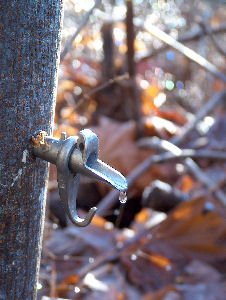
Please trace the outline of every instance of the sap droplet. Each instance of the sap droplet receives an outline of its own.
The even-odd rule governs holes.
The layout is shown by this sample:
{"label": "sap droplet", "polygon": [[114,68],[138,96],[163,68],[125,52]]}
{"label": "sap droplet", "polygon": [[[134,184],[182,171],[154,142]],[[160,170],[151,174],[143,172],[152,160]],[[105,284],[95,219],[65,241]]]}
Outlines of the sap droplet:
{"label": "sap droplet", "polygon": [[120,192],[119,199],[119,200],[121,204],[125,204],[127,201],[127,196],[126,192]]}

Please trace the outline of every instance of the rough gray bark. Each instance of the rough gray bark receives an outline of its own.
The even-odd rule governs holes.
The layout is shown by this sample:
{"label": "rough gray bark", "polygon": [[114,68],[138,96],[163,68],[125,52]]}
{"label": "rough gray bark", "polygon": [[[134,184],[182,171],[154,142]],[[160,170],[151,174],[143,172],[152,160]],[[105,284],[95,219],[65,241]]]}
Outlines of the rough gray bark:
{"label": "rough gray bark", "polygon": [[36,299],[36,285],[39,266],[42,232],[45,210],[45,203],[46,183],[48,171],[48,164],[38,159],[33,158],[29,147],[31,138],[35,131],[44,130],[51,133],[53,123],[57,74],[57,64],[59,55],[60,33],[59,35],[62,15],[62,0],[5,0],[0,2],[0,80],[1,84],[0,95],[0,137],[1,141],[0,152],[1,157],[0,164],[0,234],[1,238],[0,245],[0,299],[18,300]]}

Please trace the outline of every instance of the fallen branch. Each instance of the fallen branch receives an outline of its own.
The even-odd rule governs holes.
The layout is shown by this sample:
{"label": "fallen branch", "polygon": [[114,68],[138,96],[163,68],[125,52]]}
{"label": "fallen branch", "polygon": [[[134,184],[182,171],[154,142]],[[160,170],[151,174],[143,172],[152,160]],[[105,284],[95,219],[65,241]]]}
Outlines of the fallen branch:
{"label": "fallen branch", "polygon": [[[180,153],[174,153],[170,152],[164,153],[166,155],[161,158],[156,160],[157,163],[158,162],[162,162],[180,159],[190,158],[197,159],[208,159],[221,160],[225,161],[226,159],[226,153],[222,151],[202,150],[185,149],[181,150],[181,149],[177,147],[178,151],[180,151]],[[175,147],[177,146],[172,145]],[[153,161],[154,163],[155,161],[155,160]]]}
{"label": "fallen branch", "polygon": [[146,30],[152,35],[176,50],[184,55],[188,58],[195,62],[203,68],[211,73],[216,77],[220,79],[225,82],[226,82],[226,76],[220,72],[218,68],[214,65],[205,59],[205,58],[198,54],[193,50],[179,42],[169,35],[155,26],[153,25],[149,25],[149,28],[145,27]]}
{"label": "fallen branch", "polygon": [[[202,36],[208,34],[201,28],[194,32],[188,32],[184,34],[184,35],[178,38],[177,42],[181,43],[192,42],[190,41],[195,41],[201,38]],[[137,63],[144,61],[153,57],[163,52],[168,50],[171,47],[168,45],[164,45],[154,50],[144,56],[140,57],[137,58]],[[226,30],[226,24],[224,24],[216,28],[208,28],[209,32],[210,30],[212,34],[224,33]]]}
{"label": "fallen branch", "polygon": [[66,41],[65,46],[60,55],[60,59],[61,63],[62,61],[71,48],[74,40],[78,34],[79,34],[82,29],[87,23],[91,14],[92,14],[95,8],[100,4],[101,0],[96,0],[95,4],[94,5],[85,15],[83,19],[74,33],[70,38]]}
{"label": "fallen branch", "polygon": [[[189,158],[188,157],[185,161],[185,165],[187,166],[189,170],[197,180],[198,180],[205,186],[209,189],[214,189],[216,184],[199,168],[197,164],[195,164],[193,160]],[[221,203],[222,205],[226,207],[226,197],[225,193],[222,190],[218,189],[220,190],[216,190],[213,192],[216,197]]]}
{"label": "fallen branch", "polygon": [[[178,145],[181,144],[196,125],[198,121],[199,121],[206,115],[212,111],[215,106],[225,99],[226,91],[226,90],[223,91],[219,93],[218,93],[210,100],[203,106],[197,114],[195,119],[193,120],[191,126],[190,123],[189,123],[182,128],[182,132],[179,136],[171,138],[171,143]],[[138,178],[145,172],[146,172],[153,163],[153,161],[156,158],[153,159],[153,156],[150,156],[133,170],[129,176],[127,178],[128,183],[128,187],[132,187],[131,186],[136,180]],[[107,210],[113,206],[118,199],[119,195],[119,193],[117,190],[113,190],[103,198],[101,202],[99,203],[98,208],[97,214],[99,215],[103,215]]]}
{"label": "fallen branch", "polygon": [[77,275],[79,276],[80,280],[88,273],[95,269],[101,265],[105,263],[110,262],[117,260],[119,256],[119,252],[116,248],[111,251],[112,252],[105,254],[107,255],[101,255],[96,258],[95,258],[94,262],[91,263],[86,265],[79,270]]}
{"label": "fallen branch", "polygon": [[[146,148],[148,145],[152,148],[155,147],[156,150],[158,146],[158,150],[169,151],[164,154],[173,154],[178,157],[183,157],[185,158],[187,153],[187,157],[184,162],[191,174],[205,186],[210,190],[214,188],[216,184],[216,183],[211,180],[199,167],[191,158],[199,158],[203,157],[207,158],[217,159],[217,155],[214,154],[219,153],[222,159],[225,155],[223,151],[221,154],[217,151],[205,150],[198,150],[198,151],[187,149],[182,150],[178,147],[171,143],[167,141],[162,140],[155,137],[154,140],[151,138],[143,139],[143,141],[146,140]],[[226,196],[223,191],[219,189],[220,190],[212,191],[221,203],[222,205],[226,206]],[[200,153],[196,156],[193,154],[198,153]],[[189,155],[189,152],[191,152],[191,155]]]}
{"label": "fallen branch", "polygon": [[[223,152],[214,151],[206,150],[194,150],[188,149],[182,150],[177,147],[177,148],[180,153],[176,153],[168,152],[160,154],[150,156],[142,163],[127,177],[128,187],[131,187],[134,182],[138,178],[154,164],[157,163],[162,163],[170,161],[174,161],[180,159],[185,159],[185,164],[187,165],[186,161],[189,157],[189,166],[191,165],[190,160],[192,161],[191,158],[209,158],[213,159],[226,160],[226,154]],[[115,203],[119,196],[119,192],[116,190],[111,191],[100,203],[97,208],[98,208],[97,214],[101,216]],[[196,165],[193,161],[193,166]],[[192,171],[195,169],[193,167]],[[223,203],[222,198],[221,201]],[[204,174],[201,170],[200,171]],[[225,203],[226,206],[226,200]],[[200,181],[203,182],[205,181]],[[209,188],[209,183],[208,186]],[[210,186],[211,187],[214,185]]]}

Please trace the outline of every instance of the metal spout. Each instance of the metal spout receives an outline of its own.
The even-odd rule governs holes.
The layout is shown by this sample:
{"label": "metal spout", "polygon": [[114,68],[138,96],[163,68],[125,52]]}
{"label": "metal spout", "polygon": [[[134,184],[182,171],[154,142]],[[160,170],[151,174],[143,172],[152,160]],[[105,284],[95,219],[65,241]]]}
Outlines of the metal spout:
{"label": "metal spout", "polygon": [[76,199],[79,186],[80,174],[82,174],[90,178],[98,180],[114,187],[122,192],[126,191],[128,187],[126,178],[120,173],[100,160],[98,158],[98,137],[90,130],[86,129],[79,132],[78,136],[72,136],[66,139],[66,134],[62,132],[61,139],[57,139],[50,137],[44,132],[39,132],[36,136],[32,138],[33,144],[33,151],[34,155],[51,163],[56,164],[57,170],[57,178],[60,197],[63,203],[65,210],[73,224],[81,227],[87,226],[92,220],[96,211],[96,207],[92,207],[84,219],[80,218],[77,213],[76,206]]}
{"label": "metal spout", "polygon": [[[76,174],[79,173],[92,179],[100,181],[113,187],[121,191],[126,191],[128,187],[126,178],[119,172],[105,163],[98,159],[98,137],[90,130],[86,129],[81,131],[78,136],[74,137],[76,140],[75,146],[69,158],[69,168],[72,174]],[[59,151],[63,146],[64,140],[55,138],[48,136],[42,132],[41,142],[34,144],[33,151],[34,155],[51,163],[56,164],[57,160],[57,156]]]}
{"label": "metal spout", "polygon": [[85,165],[86,170],[86,174],[88,177],[96,179],[112,186],[120,191],[126,191],[128,188],[127,181],[125,177],[119,172],[100,160],[96,160],[95,162],[88,164]]}

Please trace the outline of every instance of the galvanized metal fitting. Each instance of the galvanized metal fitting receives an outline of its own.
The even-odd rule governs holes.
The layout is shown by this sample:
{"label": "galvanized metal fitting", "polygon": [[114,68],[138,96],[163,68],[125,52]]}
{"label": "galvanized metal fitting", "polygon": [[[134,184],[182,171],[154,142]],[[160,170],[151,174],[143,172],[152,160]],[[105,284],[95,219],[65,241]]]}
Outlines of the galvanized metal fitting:
{"label": "galvanized metal fitting", "polygon": [[61,139],[58,139],[48,136],[45,132],[41,131],[32,138],[33,144],[33,152],[35,156],[47,161],[56,165],[57,169],[57,178],[60,197],[63,203],[66,212],[73,223],[78,226],[87,226],[91,221],[96,211],[96,206],[90,209],[86,217],[82,219],[78,216],[76,208],[76,200],[79,184],[81,174],[103,182],[114,187],[120,191],[126,191],[128,187],[126,178],[116,170],[98,159],[99,143],[97,135],[88,129],[81,130],[77,136],[66,137],[66,133],[61,133]]}

